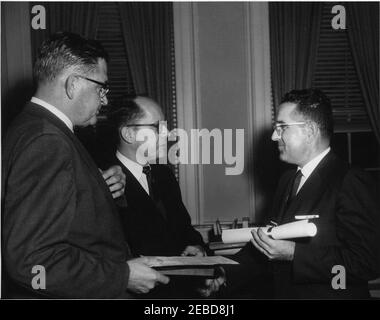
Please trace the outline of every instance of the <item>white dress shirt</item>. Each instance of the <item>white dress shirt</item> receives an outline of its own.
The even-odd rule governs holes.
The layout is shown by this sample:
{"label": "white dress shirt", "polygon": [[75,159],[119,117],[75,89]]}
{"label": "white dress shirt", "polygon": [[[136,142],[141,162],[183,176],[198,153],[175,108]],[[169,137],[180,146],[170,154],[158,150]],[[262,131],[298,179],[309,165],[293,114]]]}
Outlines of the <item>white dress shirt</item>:
{"label": "white dress shirt", "polygon": [[48,110],[48,111],[52,113],[57,117],[63,122],[64,122],[67,127],[73,132],[73,124],[69,118],[61,111],[52,105],[43,100],[40,99],[32,96],[31,101],[32,102],[41,106]]}
{"label": "white dress shirt", "polygon": [[328,148],[308,162],[308,163],[301,168],[299,166],[297,170],[301,170],[302,175],[298,189],[297,190],[297,194],[301,188],[312,173],[317,166],[321,161],[328,153],[331,149],[329,146]]}
{"label": "white dress shirt", "polygon": [[149,189],[146,175],[143,172],[143,166],[138,163],[133,161],[129,159],[117,150],[116,152],[116,156],[119,160],[133,175],[136,178],[147,193],[149,196]]}

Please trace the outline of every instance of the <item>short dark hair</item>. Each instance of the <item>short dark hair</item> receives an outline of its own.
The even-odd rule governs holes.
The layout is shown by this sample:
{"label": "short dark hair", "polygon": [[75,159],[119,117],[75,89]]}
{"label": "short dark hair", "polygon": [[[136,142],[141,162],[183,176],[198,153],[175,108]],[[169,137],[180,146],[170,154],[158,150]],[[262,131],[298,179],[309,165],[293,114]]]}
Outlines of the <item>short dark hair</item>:
{"label": "short dark hair", "polygon": [[108,55],[102,45],[98,41],[84,38],[77,34],[68,32],[57,32],[49,37],[41,46],[38,53],[33,72],[34,78],[37,83],[42,83],[54,80],[64,69],[71,67],[77,67],[79,71],[87,73],[94,69],[98,63],[98,59],[101,58],[108,62]]}
{"label": "short dark hair", "polygon": [[117,100],[113,109],[108,115],[107,117],[110,124],[115,130],[119,130],[122,127],[129,124],[135,123],[135,121],[141,119],[145,115],[145,111],[137,104],[136,99],[140,96],[132,95],[122,97]]}
{"label": "short dark hair", "polygon": [[310,89],[293,90],[285,94],[280,103],[292,103],[296,104],[296,112],[302,115],[305,119],[310,120],[316,123],[320,130],[322,135],[327,138],[331,138],[334,129],[332,109],[330,100],[320,89],[308,88]]}

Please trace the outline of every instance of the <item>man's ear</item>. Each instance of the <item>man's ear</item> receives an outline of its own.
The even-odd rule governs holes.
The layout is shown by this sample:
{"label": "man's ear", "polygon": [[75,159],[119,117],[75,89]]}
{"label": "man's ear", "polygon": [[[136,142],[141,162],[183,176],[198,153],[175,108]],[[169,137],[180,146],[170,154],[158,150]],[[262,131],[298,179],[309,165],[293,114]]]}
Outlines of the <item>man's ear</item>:
{"label": "man's ear", "polygon": [[124,128],[123,126],[119,132],[121,139],[127,143],[130,144],[134,143],[136,139],[135,131],[130,127],[128,127],[124,126]]}
{"label": "man's ear", "polygon": [[306,126],[307,130],[307,136],[309,141],[313,141],[316,137],[319,131],[319,129],[316,123],[312,121],[308,121]]}
{"label": "man's ear", "polygon": [[78,78],[73,75],[69,75],[67,79],[66,78],[65,86],[65,90],[67,95],[70,100],[74,99],[76,90],[77,82]]}

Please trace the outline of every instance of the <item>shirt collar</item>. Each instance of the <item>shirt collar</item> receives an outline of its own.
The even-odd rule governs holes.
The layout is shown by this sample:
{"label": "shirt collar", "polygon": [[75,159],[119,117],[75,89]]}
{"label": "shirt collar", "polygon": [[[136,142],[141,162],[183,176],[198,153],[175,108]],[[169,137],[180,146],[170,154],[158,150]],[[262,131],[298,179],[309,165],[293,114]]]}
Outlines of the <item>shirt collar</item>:
{"label": "shirt collar", "polygon": [[322,152],[311,160],[302,168],[298,167],[298,170],[301,170],[302,175],[307,179],[311,174],[324,157],[326,156],[331,149],[329,146],[327,149]]}
{"label": "shirt collar", "polygon": [[143,168],[140,164],[129,159],[125,156],[118,150],[116,152],[116,156],[119,160],[133,175],[137,180],[140,180],[142,175]]}
{"label": "shirt collar", "polygon": [[43,107],[52,113],[62,121],[63,121],[68,128],[73,132],[73,124],[69,118],[61,111],[52,105],[43,100],[40,99],[32,96],[31,101],[32,102],[39,105]]}

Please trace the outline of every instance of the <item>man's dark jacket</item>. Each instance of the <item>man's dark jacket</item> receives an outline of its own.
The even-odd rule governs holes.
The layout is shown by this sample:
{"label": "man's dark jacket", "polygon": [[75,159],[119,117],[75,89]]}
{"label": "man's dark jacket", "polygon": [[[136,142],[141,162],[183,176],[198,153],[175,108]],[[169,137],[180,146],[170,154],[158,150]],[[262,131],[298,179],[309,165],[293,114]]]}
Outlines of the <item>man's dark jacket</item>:
{"label": "man's dark jacket", "polygon": [[[4,278],[6,283],[4,296],[10,298],[30,298],[35,297],[58,298],[125,298],[130,296],[126,291],[129,274],[129,269],[126,262],[131,256],[123,235],[118,212],[109,189],[95,164],[81,144],[65,124],[49,111],[38,105],[29,103],[12,124],[3,142],[2,185],[2,251]],[[35,266],[43,266],[46,273],[46,289],[33,289],[32,280],[41,272],[33,273]]]}
{"label": "man's dark jacket", "polygon": [[169,167],[164,165],[151,165],[152,186],[154,197],[148,195],[139,182],[127,168],[118,160],[114,159],[115,163],[121,166],[126,176],[125,197],[126,201],[125,205],[121,204],[122,201],[118,201],[120,213],[127,242],[129,243],[132,253],[137,256],[140,255],[179,256],[187,245],[199,245],[205,248],[205,245],[200,234],[192,227],[190,217],[182,201],[179,185],[174,175]]}
{"label": "man's dark jacket", "polygon": [[[272,220],[276,220],[281,224],[295,221],[295,215],[319,215],[319,219],[310,220],[318,227],[316,237],[293,239],[296,243],[293,261],[269,261],[250,244],[241,250],[235,257],[244,264],[247,271],[245,280],[254,279],[266,272],[274,281],[265,283],[267,287],[271,287],[275,298],[296,299],[357,299],[369,297],[368,286],[367,282],[379,276],[380,218],[379,195],[372,180],[364,171],[352,168],[337,158],[331,150],[321,161],[306,181],[294,199],[287,207],[286,201],[296,169],[291,170],[285,173],[280,180],[274,199]],[[338,284],[342,285],[342,279],[335,276],[343,276],[340,265],[345,269],[345,289],[336,289]],[[230,276],[238,280],[233,271]]]}

